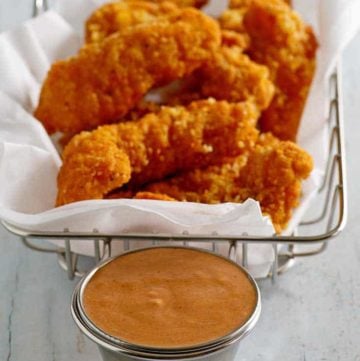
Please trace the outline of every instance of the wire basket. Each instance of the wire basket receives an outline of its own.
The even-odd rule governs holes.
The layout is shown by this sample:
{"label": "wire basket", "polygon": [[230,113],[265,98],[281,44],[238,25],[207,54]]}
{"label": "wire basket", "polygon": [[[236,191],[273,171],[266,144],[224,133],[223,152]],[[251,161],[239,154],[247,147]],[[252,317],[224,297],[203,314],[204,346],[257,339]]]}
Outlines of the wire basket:
{"label": "wire basket", "polygon": [[[89,240],[93,241],[95,263],[111,255],[112,243],[117,240],[124,240],[124,249],[129,251],[133,240],[148,240],[150,245],[156,245],[158,241],[171,241],[186,245],[189,241],[204,242],[211,242],[213,251],[216,251],[218,242],[229,242],[229,257],[247,267],[248,261],[248,245],[252,243],[269,243],[273,245],[275,257],[268,277],[275,281],[277,275],[283,272],[294,263],[296,258],[311,256],[318,254],[324,251],[329,240],[340,233],[346,224],[347,214],[346,177],[343,120],[342,116],[341,87],[340,71],[336,70],[330,79],[329,109],[327,122],[329,127],[329,152],[324,179],[312,207],[307,212],[307,219],[302,222],[291,236],[282,236],[260,237],[243,234],[238,236],[202,235],[189,235],[184,233],[180,235],[160,234],[121,234],[115,235],[101,234],[95,229],[90,233],[73,233],[66,229],[62,232],[33,232],[22,229],[3,221],[4,227],[13,234],[18,235],[26,246],[33,250],[49,253],[57,253],[60,266],[67,272],[69,278],[72,279],[76,276],[81,276],[86,272],[80,270],[78,266],[80,256],[71,250],[71,241],[78,240]],[[35,239],[42,240],[59,239],[64,241],[64,247],[50,248],[40,246],[31,240]],[[237,249],[242,246],[242,257],[238,256]],[[302,245],[311,246],[303,249]]]}
{"label": "wire basket", "polygon": [[[23,243],[30,249],[42,252],[57,254],[60,265],[67,273],[70,280],[77,276],[83,276],[86,271],[80,270],[79,262],[80,256],[71,249],[71,241],[82,240],[92,241],[94,249],[94,259],[96,263],[111,255],[113,241],[123,240],[125,250],[131,250],[133,240],[146,240],[151,245],[155,245],[160,241],[172,241],[186,246],[187,242],[193,241],[200,242],[211,242],[212,250],[216,252],[219,242],[227,242],[229,245],[228,256],[247,268],[248,262],[248,245],[255,243],[272,243],[275,255],[268,277],[275,281],[278,275],[290,267],[294,262],[296,258],[312,256],[319,254],[325,250],[328,241],[340,233],[346,224],[347,214],[346,168],[345,159],[343,119],[342,115],[341,78],[340,66],[339,65],[330,78],[329,91],[329,100],[327,124],[329,129],[329,150],[324,179],[316,197],[306,215],[306,219],[298,227],[291,236],[274,235],[269,237],[261,237],[242,234],[237,236],[205,235],[189,235],[185,233],[181,235],[161,234],[121,234],[115,235],[101,234],[95,229],[90,233],[74,233],[65,228],[63,232],[34,232],[23,229],[4,221],[2,223],[7,230],[20,237]],[[47,241],[53,239],[64,240],[64,247],[49,247],[40,245],[33,240]],[[34,16],[38,15],[48,8],[46,0],[34,0]],[[238,247],[242,247],[242,254],[240,258],[237,251]]]}

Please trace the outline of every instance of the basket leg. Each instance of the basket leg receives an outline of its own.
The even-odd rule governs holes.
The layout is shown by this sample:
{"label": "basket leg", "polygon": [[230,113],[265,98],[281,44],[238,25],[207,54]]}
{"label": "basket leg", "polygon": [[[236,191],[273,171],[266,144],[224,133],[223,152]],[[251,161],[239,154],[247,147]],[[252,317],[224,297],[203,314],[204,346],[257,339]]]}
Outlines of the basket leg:
{"label": "basket leg", "polygon": [[71,250],[71,246],[70,241],[69,239],[65,239],[65,258],[67,269],[68,278],[71,280],[73,280],[75,275],[74,271],[73,256]]}
{"label": "basket leg", "polygon": [[33,5],[33,17],[35,17],[48,10],[49,6],[48,5],[48,1],[46,0],[34,0]]}

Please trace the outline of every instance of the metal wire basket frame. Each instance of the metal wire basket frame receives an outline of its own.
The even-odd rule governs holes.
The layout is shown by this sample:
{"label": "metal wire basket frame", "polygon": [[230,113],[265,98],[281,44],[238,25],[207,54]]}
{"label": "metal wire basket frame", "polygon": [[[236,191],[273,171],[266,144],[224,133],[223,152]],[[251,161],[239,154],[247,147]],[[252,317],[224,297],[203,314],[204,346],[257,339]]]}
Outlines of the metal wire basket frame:
{"label": "metal wire basket frame", "polygon": [[[142,233],[112,235],[99,233],[96,229],[88,233],[74,233],[67,229],[62,232],[34,232],[23,229],[4,221],[2,223],[7,230],[20,237],[25,245],[31,249],[42,252],[57,254],[60,266],[67,271],[69,279],[85,274],[77,268],[79,256],[71,250],[71,241],[78,240],[92,240],[94,244],[94,255],[96,263],[103,257],[111,255],[111,245],[113,241],[120,240],[125,241],[125,249],[131,249],[131,241],[138,240],[148,240],[150,245],[164,240],[179,242],[185,245],[188,241],[207,242],[212,242],[212,247],[215,252],[217,242],[229,242],[229,256],[246,267],[248,262],[248,245],[254,243],[269,243],[273,245],[275,257],[272,265],[272,269],[268,276],[275,281],[277,276],[289,267],[296,258],[315,255],[325,251],[328,241],[340,233],[346,224],[347,216],[347,198],[345,160],[343,120],[342,115],[342,105],[340,93],[341,85],[340,72],[336,70],[330,79],[330,86],[328,122],[330,132],[329,147],[329,154],[323,183],[318,191],[318,196],[322,204],[317,215],[311,219],[301,223],[294,234],[290,236],[275,235],[268,237],[261,237],[244,234],[237,236],[223,236],[216,234],[210,235],[191,235],[184,233],[180,235],[162,234],[140,234]],[[64,247],[56,248],[41,247],[30,241],[34,239],[46,240],[55,239],[64,240]],[[306,229],[312,226],[320,226],[325,223],[324,231],[302,235]],[[297,251],[294,245],[310,245],[316,244],[316,249]],[[236,251],[240,244],[242,248],[242,259],[238,259]],[[280,245],[286,245],[285,249],[278,247]]]}
{"label": "metal wire basket frame", "polygon": [[[131,242],[135,240],[148,240],[150,245],[154,245],[159,241],[174,241],[186,245],[189,241],[204,242],[212,242],[212,250],[217,251],[217,242],[229,242],[229,257],[246,267],[248,263],[248,245],[255,243],[272,243],[275,255],[271,270],[268,275],[275,282],[278,275],[291,266],[296,258],[312,256],[319,254],[325,250],[329,240],[338,235],[346,225],[347,217],[347,203],[346,168],[344,142],[344,128],[342,112],[341,83],[341,77],[340,64],[330,77],[329,92],[329,104],[327,121],[329,129],[329,150],[324,179],[322,184],[318,191],[316,212],[312,219],[303,221],[291,236],[274,235],[269,237],[262,237],[243,234],[237,236],[205,235],[190,235],[185,232],[181,235],[163,234],[143,234],[137,233],[112,235],[99,233],[95,228],[92,232],[82,233],[76,233],[66,229],[62,232],[35,232],[20,228],[2,220],[3,226],[10,232],[20,237],[23,243],[30,249],[47,253],[56,253],[61,267],[67,272],[69,279],[73,279],[76,276],[82,276],[85,272],[78,268],[79,255],[73,252],[71,248],[71,241],[82,240],[93,241],[95,262],[99,262],[103,258],[111,255],[111,246],[113,241],[119,240],[124,241],[124,250],[131,249]],[[53,247],[41,246],[31,241],[36,239],[45,241],[53,239],[64,240],[64,247]],[[46,0],[34,0],[33,16],[37,16],[49,7]],[[315,245],[309,250],[297,250],[295,245]],[[242,246],[242,258],[238,259],[237,247]],[[308,231],[315,227],[316,231]],[[321,232],[317,229],[321,227]]]}

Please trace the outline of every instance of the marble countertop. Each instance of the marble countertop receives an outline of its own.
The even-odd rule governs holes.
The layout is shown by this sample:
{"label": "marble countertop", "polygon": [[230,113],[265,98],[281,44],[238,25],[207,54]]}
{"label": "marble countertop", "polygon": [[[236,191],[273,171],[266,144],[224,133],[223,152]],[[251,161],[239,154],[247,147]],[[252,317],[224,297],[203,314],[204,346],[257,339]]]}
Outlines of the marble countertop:
{"label": "marble countertop", "polygon": [[[255,331],[242,342],[237,361],[285,360],[290,361],[360,361],[360,242],[358,238],[360,234],[360,194],[358,182],[360,175],[360,38],[360,33],[351,43],[343,57],[343,88],[349,196],[349,214],[347,227],[329,246],[325,253],[318,256],[300,260],[294,267],[280,277],[276,285],[267,280],[260,283],[263,301],[263,312]],[[0,228],[0,360],[9,361],[91,361],[100,360],[96,346],[83,336],[72,321],[69,308],[71,295],[77,280],[71,282],[58,266],[54,255],[40,254],[25,248],[17,237]],[[29,17],[32,11],[31,0],[0,0],[0,30],[8,29]]]}

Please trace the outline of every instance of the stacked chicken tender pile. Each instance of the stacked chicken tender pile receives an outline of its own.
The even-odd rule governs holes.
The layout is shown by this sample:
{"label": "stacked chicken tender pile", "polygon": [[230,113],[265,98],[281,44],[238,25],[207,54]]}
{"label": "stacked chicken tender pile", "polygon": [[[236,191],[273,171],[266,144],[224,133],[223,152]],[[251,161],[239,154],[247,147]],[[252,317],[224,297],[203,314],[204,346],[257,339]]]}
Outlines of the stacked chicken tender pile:
{"label": "stacked chicken tender pile", "polygon": [[[42,122],[49,133],[62,132],[65,143],[70,139],[63,152],[63,163],[58,176],[57,206],[81,200],[113,198],[135,198],[202,202],[206,203],[241,202],[249,198],[258,200],[264,213],[270,215],[278,233],[285,228],[301,195],[301,182],[308,177],[312,169],[312,158],[295,143],[297,130],[314,72],[317,43],[312,31],[284,0],[232,0],[229,8],[216,21],[194,7],[201,7],[206,1],[198,0],[154,1],[125,0],[106,4],[95,11],[86,23],[86,43],[74,57],[53,64],[43,85],[39,103],[34,115]],[[146,102],[145,97],[150,90],[175,83],[163,95],[161,104]]]}

